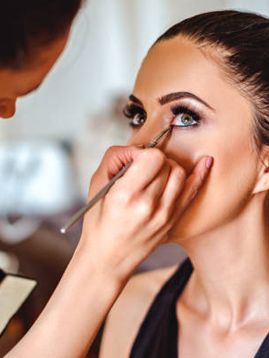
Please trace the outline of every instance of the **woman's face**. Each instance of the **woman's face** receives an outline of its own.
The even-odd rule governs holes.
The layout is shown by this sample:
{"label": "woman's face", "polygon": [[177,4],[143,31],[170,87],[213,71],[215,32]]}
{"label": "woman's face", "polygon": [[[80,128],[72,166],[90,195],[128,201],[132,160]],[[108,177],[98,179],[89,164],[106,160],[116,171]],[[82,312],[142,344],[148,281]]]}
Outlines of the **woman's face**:
{"label": "woman's face", "polygon": [[[143,144],[148,142],[159,132],[171,123],[180,126],[172,130],[172,135],[163,140],[159,147],[169,158],[173,159],[186,170],[188,175],[196,163],[202,156],[209,155],[214,157],[214,164],[207,179],[199,193],[171,232],[171,241],[178,241],[205,233],[234,219],[243,208],[247,201],[251,196],[256,180],[260,163],[254,150],[251,106],[248,100],[244,98],[236,87],[228,83],[224,76],[220,66],[210,56],[206,56],[196,45],[185,38],[179,36],[170,40],[162,42],[152,48],[143,63],[138,75],[133,92],[126,110],[132,124],[135,125],[129,144]],[[193,124],[185,128],[181,127],[184,123]]]}
{"label": "woman's face", "polygon": [[0,118],[10,118],[15,114],[17,98],[27,95],[39,87],[50,70],[62,52],[68,39],[69,31],[67,31],[64,35],[57,39],[53,42],[37,50],[30,63],[24,68],[18,70],[5,68],[0,68]]}

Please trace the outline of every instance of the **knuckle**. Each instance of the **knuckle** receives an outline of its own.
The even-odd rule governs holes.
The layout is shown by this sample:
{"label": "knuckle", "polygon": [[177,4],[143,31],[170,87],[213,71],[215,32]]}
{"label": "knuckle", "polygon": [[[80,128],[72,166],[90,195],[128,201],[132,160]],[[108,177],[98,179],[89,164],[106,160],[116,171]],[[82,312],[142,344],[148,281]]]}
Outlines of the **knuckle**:
{"label": "knuckle", "polygon": [[136,211],[138,215],[145,219],[146,220],[148,220],[151,216],[153,212],[153,205],[152,201],[147,199],[148,200],[142,200],[137,203]]}
{"label": "knuckle", "polygon": [[157,148],[148,148],[145,150],[141,151],[141,153],[140,155],[148,159],[148,160],[156,162],[162,166],[165,162],[166,158],[163,152]]}
{"label": "knuckle", "polygon": [[168,210],[167,209],[163,211],[161,216],[159,220],[159,224],[161,228],[162,227],[166,226],[169,221],[170,217],[170,214]]}
{"label": "knuckle", "polygon": [[119,153],[123,151],[125,147],[123,146],[118,145],[115,145],[111,146],[106,150],[104,155],[104,159],[109,159],[114,156],[117,154],[115,153]]}
{"label": "knuckle", "polygon": [[130,204],[131,200],[131,196],[129,191],[124,189],[119,189],[112,194],[113,200],[113,204],[121,206],[126,206]]}
{"label": "knuckle", "polygon": [[135,152],[143,150],[137,146],[133,144],[132,144],[128,146],[128,149]]}
{"label": "knuckle", "polygon": [[166,160],[166,156],[165,155],[162,151],[157,148],[152,148],[151,151],[151,156],[153,156],[154,160],[158,162],[161,166],[162,165],[164,164]]}
{"label": "knuckle", "polygon": [[186,172],[182,167],[177,165],[174,169],[174,172],[176,176],[177,177],[181,180],[185,180],[186,178]]}
{"label": "knuckle", "polygon": [[110,146],[105,152],[105,156],[109,156],[113,153],[118,150],[119,146]]}

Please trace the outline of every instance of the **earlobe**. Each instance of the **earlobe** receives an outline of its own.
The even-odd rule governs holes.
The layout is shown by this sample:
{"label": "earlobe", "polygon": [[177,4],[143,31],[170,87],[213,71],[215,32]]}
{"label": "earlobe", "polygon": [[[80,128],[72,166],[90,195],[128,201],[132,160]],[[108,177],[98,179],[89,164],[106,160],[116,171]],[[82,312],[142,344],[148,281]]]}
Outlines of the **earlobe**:
{"label": "earlobe", "polygon": [[255,186],[252,193],[255,194],[260,193],[258,192],[268,191],[269,189],[269,168],[267,165],[266,167],[262,167],[262,173],[260,173],[259,177]]}
{"label": "earlobe", "polygon": [[255,194],[263,192],[269,191],[269,146],[267,145],[262,145],[258,154],[258,166],[257,171],[258,169],[258,174],[256,179],[256,183],[252,192],[252,194]]}

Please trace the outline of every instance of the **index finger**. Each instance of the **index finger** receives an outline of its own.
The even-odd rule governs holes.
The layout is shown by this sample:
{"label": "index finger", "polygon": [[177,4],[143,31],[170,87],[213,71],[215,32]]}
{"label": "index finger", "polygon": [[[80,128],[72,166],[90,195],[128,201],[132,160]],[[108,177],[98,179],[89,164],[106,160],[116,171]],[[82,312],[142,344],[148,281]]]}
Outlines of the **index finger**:
{"label": "index finger", "polygon": [[208,156],[201,159],[195,166],[193,170],[190,175],[186,179],[184,188],[181,193],[179,199],[178,204],[176,208],[176,216],[181,215],[187,208],[195,197],[202,186],[213,164],[213,157]]}
{"label": "index finger", "polygon": [[114,188],[115,191],[119,185],[124,188],[138,192],[146,188],[154,180],[164,167],[167,163],[165,154],[157,148],[148,148],[141,151],[137,156],[128,170],[124,176],[120,178]]}

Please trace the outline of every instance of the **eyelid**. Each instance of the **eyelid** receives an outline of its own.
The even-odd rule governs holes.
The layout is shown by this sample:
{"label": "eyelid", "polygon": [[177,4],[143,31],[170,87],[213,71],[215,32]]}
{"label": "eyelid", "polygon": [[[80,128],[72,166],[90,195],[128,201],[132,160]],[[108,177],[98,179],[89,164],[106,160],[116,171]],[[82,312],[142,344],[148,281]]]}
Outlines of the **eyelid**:
{"label": "eyelid", "polygon": [[194,105],[194,101],[192,101],[185,99],[181,99],[171,105],[170,108],[170,109],[173,114],[173,108],[174,110],[178,107],[185,107],[190,111],[201,119],[205,118],[206,117],[204,112],[199,108],[201,106],[197,106],[196,103]]}
{"label": "eyelid", "polygon": [[[132,103],[130,103],[125,106],[123,110],[123,114],[128,118],[135,114],[134,112],[147,115],[146,114],[146,111],[140,106],[136,104]],[[131,113],[132,112],[134,113]]]}

